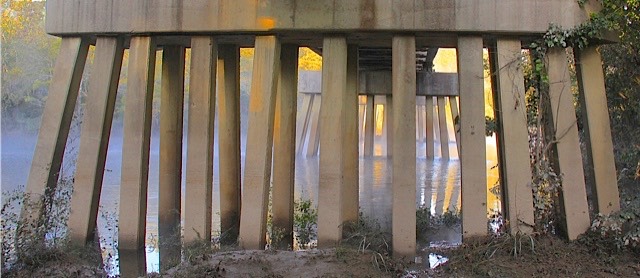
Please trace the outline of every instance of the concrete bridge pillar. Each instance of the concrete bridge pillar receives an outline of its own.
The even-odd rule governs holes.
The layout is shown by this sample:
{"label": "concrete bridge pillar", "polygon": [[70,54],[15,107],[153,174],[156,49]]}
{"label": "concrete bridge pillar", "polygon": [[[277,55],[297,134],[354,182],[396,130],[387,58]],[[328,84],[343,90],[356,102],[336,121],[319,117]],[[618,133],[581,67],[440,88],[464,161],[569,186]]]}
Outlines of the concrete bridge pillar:
{"label": "concrete bridge pillar", "polygon": [[345,98],[348,94],[347,87],[347,69],[348,65],[347,58],[348,54],[345,36],[330,36],[324,38],[323,49],[322,95],[323,99],[320,114],[320,142],[321,146],[319,168],[318,225],[318,246],[323,248],[335,245],[342,239],[342,210],[337,208],[342,208],[343,194],[345,183],[345,167],[346,159],[344,142],[346,129],[345,110],[350,108],[346,108]]}
{"label": "concrete bridge pillar", "polygon": [[446,101],[444,96],[436,96],[437,103],[439,135],[440,141],[441,159],[446,160],[450,160],[449,141],[449,135],[447,122],[446,115]]}
{"label": "concrete bridge pillar", "polygon": [[463,213],[462,218],[463,238],[476,235],[483,235],[487,233],[487,191],[486,186],[487,182],[486,163],[485,128],[484,105],[478,105],[484,103],[483,64],[482,52],[483,48],[483,38],[478,36],[459,36],[457,45],[459,90],[460,98],[460,135],[461,147],[460,154],[461,176],[461,196]]}
{"label": "concrete bridge pillar", "polygon": [[364,149],[363,153],[365,157],[369,157],[373,156],[374,145],[375,133],[375,126],[376,122],[375,115],[376,114],[374,102],[375,95],[367,95],[366,98],[365,118],[364,123]]}
{"label": "concrete bridge pillar", "polygon": [[605,89],[601,58],[594,45],[576,52],[576,67],[579,89],[579,98],[581,103],[583,123],[587,136],[587,146],[589,169],[593,169],[593,181],[596,200],[597,213],[609,214],[620,210],[620,204],[612,142]]}
{"label": "concrete bridge pillar", "polygon": [[[114,108],[124,49],[124,39],[120,37],[99,37],[96,42],[95,65],[100,65],[94,69],[89,82],[89,94],[87,95],[86,110],[82,128],[74,184],[74,189],[71,201],[71,208],[68,223],[70,239],[73,243],[84,244],[94,240],[100,195],[102,187],[104,168]],[[54,92],[50,88],[50,94]]]}
{"label": "concrete bridge pillar", "polygon": [[557,156],[556,166],[558,174],[562,175],[562,186],[560,194],[561,206],[565,219],[564,229],[569,239],[573,240],[589,228],[590,222],[583,167],[583,163],[574,104],[571,89],[571,80],[567,56],[564,49],[550,49],[547,54],[547,68],[549,79],[549,87],[551,114],[553,121],[555,146],[555,152]]}
{"label": "concrete bridge pillar", "polygon": [[131,38],[128,72],[129,79],[125,101],[124,128],[122,155],[122,164],[119,207],[118,246],[120,250],[137,250],[144,249],[146,226],[148,176],[152,102],[156,53],[156,47],[155,38],[148,36],[136,36]]}
{"label": "concrete bridge pillar", "polygon": [[507,210],[504,214],[509,221],[511,233],[532,233],[534,224],[533,203],[530,184],[531,178],[527,116],[525,102],[524,76],[521,68],[517,62],[522,54],[520,40],[506,39],[498,39],[494,49],[490,54],[493,75],[493,79],[496,113],[499,124],[498,139],[498,147],[503,195]]}
{"label": "concrete bridge pillar", "polygon": [[415,132],[415,94],[416,90],[415,45],[415,36],[394,36],[392,40],[392,93],[394,98],[393,121],[393,138],[392,183],[393,193],[392,210],[393,256],[410,260],[414,258],[416,250],[416,206],[414,202],[416,198],[416,155]]}
{"label": "concrete bridge pillar", "polygon": [[240,138],[240,55],[239,45],[229,44],[222,44],[218,47],[217,70],[217,91],[218,100],[219,164],[220,208],[220,222],[221,242],[227,244],[235,244],[239,233],[241,198],[241,167]]}
{"label": "concrete bridge pillar", "polygon": [[273,138],[273,127],[275,111],[276,95],[280,70],[281,49],[279,40],[274,36],[257,36],[255,40],[255,49],[249,108],[249,124],[247,138],[244,177],[244,183],[242,199],[244,204],[241,209],[239,244],[241,248],[250,249],[263,249],[266,242],[266,221],[267,217],[269,189],[271,180],[271,169]]}
{"label": "concrete bridge pillar", "polygon": [[427,159],[433,160],[435,156],[434,141],[435,143],[434,136],[435,136],[434,123],[435,116],[434,115],[434,105],[432,96],[426,96],[425,102],[426,116],[425,124],[426,140],[426,155]]}
{"label": "concrete bridge pillar", "polygon": [[214,119],[217,65],[216,61],[218,54],[217,44],[213,37],[207,36],[197,36],[191,38],[191,58],[188,127],[188,139],[186,170],[184,240],[187,243],[202,239],[202,240],[211,240],[212,198],[213,164]]}
{"label": "concrete bridge pillar", "polygon": [[176,248],[175,243],[181,241],[181,199],[183,128],[184,84],[185,62],[185,48],[181,46],[163,46],[160,118],[160,150],[158,202],[158,242],[162,267],[169,267],[180,262],[180,250]]}
{"label": "concrete bridge pillar", "polygon": [[281,71],[279,77],[275,109],[274,132],[274,141],[272,197],[273,228],[282,229],[284,236],[281,241],[278,246],[293,246],[293,225],[294,195],[295,155],[296,118],[297,110],[298,64],[298,45],[284,44],[281,48]]}

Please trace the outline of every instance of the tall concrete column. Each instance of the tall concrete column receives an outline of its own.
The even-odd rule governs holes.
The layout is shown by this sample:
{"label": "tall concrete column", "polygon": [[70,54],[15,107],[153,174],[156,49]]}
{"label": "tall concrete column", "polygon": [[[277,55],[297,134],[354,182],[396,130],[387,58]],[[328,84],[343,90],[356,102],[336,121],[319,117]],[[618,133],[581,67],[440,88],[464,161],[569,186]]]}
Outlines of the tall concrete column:
{"label": "tall concrete column", "polygon": [[238,235],[240,222],[241,194],[241,164],[240,141],[240,53],[239,45],[226,44],[218,47],[217,69],[218,81],[217,87],[218,107],[219,145],[218,143],[219,158],[220,212],[222,239],[223,244],[236,244]]}
{"label": "tall concrete column", "polygon": [[309,128],[309,123],[311,116],[311,107],[312,109],[314,94],[302,94],[302,102],[300,116],[300,120],[296,122],[298,123],[296,128],[297,132],[296,145],[296,154],[299,155],[301,154],[305,143],[305,139]]}
{"label": "tall concrete column", "polygon": [[426,155],[427,159],[433,160],[435,156],[434,137],[435,136],[434,123],[435,118],[434,115],[434,105],[432,96],[426,96],[425,104],[426,116],[425,124],[426,140]]}
{"label": "tall concrete column", "polygon": [[275,107],[274,134],[273,142],[274,146],[273,169],[272,202],[273,227],[283,230],[284,237],[275,245],[282,247],[293,246],[293,227],[294,193],[295,159],[295,149],[297,102],[298,66],[298,45],[284,44],[281,50],[281,71],[279,76],[278,89]]}
{"label": "tall concrete column", "polygon": [[124,128],[122,154],[122,170],[121,174],[118,243],[119,250],[134,250],[143,249],[145,244],[149,160],[152,102],[154,80],[156,49],[155,38],[147,36],[136,36],[131,38],[129,54],[128,77],[128,84],[125,99]]}
{"label": "tall concrete column", "polygon": [[586,231],[590,225],[590,221],[582,161],[579,136],[571,87],[571,80],[566,53],[564,49],[554,48],[547,51],[547,68],[549,79],[550,106],[553,119],[554,135],[558,174],[562,175],[562,184],[560,198],[562,202],[561,208],[564,212],[565,220],[565,230],[569,239],[573,240]]}
{"label": "tall concrete column", "polygon": [[373,156],[374,143],[375,131],[375,114],[374,95],[366,95],[367,101],[365,110],[364,131],[365,129],[364,142],[364,156],[367,157]]}
{"label": "tall concrete column", "polygon": [[99,37],[96,42],[96,51],[94,61],[95,67],[89,83],[89,92],[87,96],[85,114],[82,127],[79,151],[77,160],[73,194],[71,200],[71,208],[68,223],[70,240],[75,244],[81,245],[93,241],[95,237],[96,223],[108,145],[123,55],[124,50],[122,37]]}
{"label": "tall concrete column", "polygon": [[213,157],[215,101],[217,65],[216,60],[218,52],[215,40],[209,36],[196,36],[191,38],[191,55],[188,123],[185,198],[184,242],[188,243],[199,239],[206,240],[211,240],[212,210]]}
{"label": "tall concrete column", "polygon": [[394,137],[393,128],[393,95],[386,95],[386,103],[384,111],[384,119],[386,124],[385,128],[386,134],[386,151],[387,157],[393,156],[393,135]]}
{"label": "tall concrete column", "polygon": [[518,61],[521,56],[521,41],[516,39],[498,39],[495,47],[496,51],[491,53],[491,62],[495,64],[494,83],[496,103],[496,113],[498,117],[500,126],[498,134],[499,138],[498,152],[500,156],[501,178],[505,198],[504,203],[507,209],[506,214],[510,224],[510,232],[514,235],[518,233],[532,233],[534,224],[533,201],[530,184],[531,177],[527,120],[525,100],[524,76]]}
{"label": "tall concrete column", "polygon": [[345,128],[343,140],[344,168],[344,181],[342,207],[342,214],[343,222],[357,221],[359,210],[359,147],[358,110],[359,106],[358,99],[358,80],[359,76],[358,72],[358,49],[357,45],[349,45],[347,51],[347,86],[343,102],[344,108],[343,112],[344,128]]}
{"label": "tall concrete column", "polygon": [[[89,45],[88,39],[78,37],[62,38],[59,54],[54,67],[52,80],[49,89],[49,94],[42,115],[40,128],[25,192],[31,196],[32,200],[38,200],[46,195],[51,196],[56,190],[61,164],[80,85],[88,51]],[[37,225],[38,218],[46,217],[49,208],[43,208],[41,203],[34,206],[24,205],[20,216],[27,230],[33,225]]]}
{"label": "tall concrete column", "polygon": [[446,104],[445,97],[441,96],[437,96],[437,104],[439,127],[440,142],[441,158],[445,160],[449,160],[450,158],[448,128],[446,118]]}
{"label": "tall concrete column", "polygon": [[418,143],[423,141],[425,136],[424,123],[424,119],[422,111],[423,111],[423,105],[420,105],[420,104],[424,98],[423,96],[418,96],[415,98],[417,98],[416,102],[418,103],[416,106],[416,118],[417,122],[416,125],[417,135],[417,139]]}
{"label": "tall concrete column", "polygon": [[392,211],[393,257],[413,260],[416,253],[416,206],[414,200],[416,200],[416,155],[415,132],[416,75],[415,58],[415,36],[394,36],[392,42],[392,92],[394,100],[393,117],[393,143],[392,178],[393,196]]}
{"label": "tall concrete column", "polygon": [[460,36],[458,40],[457,54],[458,58],[458,74],[460,98],[460,131],[461,148],[460,152],[461,180],[462,220],[463,238],[470,236],[487,234],[487,189],[486,156],[484,101],[483,59],[482,55],[483,49],[483,42],[482,37],[468,36]]}
{"label": "tall concrete column", "polygon": [[318,247],[325,248],[339,243],[342,237],[342,221],[343,189],[345,181],[345,156],[344,152],[345,126],[345,96],[347,92],[347,49],[346,38],[342,36],[324,37],[323,48],[322,99],[320,114],[320,141],[321,149],[319,160],[318,233]]}
{"label": "tall concrete column", "polygon": [[322,100],[321,94],[314,94],[313,100],[311,108],[311,123],[309,136],[307,146],[307,152],[306,157],[312,157],[317,155],[318,153],[320,137],[320,111]]}
{"label": "tall concrete column", "polygon": [[595,47],[588,47],[577,52],[576,59],[576,66],[579,88],[579,98],[581,103],[583,123],[587,136],[587,153],[588,161],[593,171],[595,190],[597,213],[609,214],[620,210],[620,204],[611,134],[605,89],[601,58]]}
{"label": "tall concrete column", "polygon": [[280,61],[281,50],[279,40],[274,36],[257,36],[255,40],[255,50],[253,66],[253,72],[248,116],[249,120],[247,139],[244,175],[243,200],[244,204],[241,209],[240,233],[239,242],[241,248],[250,249],[263,249],[266,242],[266,223],[268,207],[269,186],[271,179],[271,170],[273,138],[273,128]]}
{"label": "tall concrete column", "polygon": [[166,269],[180,263],[180,248],[176,248],[176,242],[180,242],[181,238],[180,226],[181,222],[181,199],[183,124],[185,53],[185,48],[181,46],[163,46],[160,118],[159,188],[158,193],[159,200],[158,205],[158,228],[161,269]]}

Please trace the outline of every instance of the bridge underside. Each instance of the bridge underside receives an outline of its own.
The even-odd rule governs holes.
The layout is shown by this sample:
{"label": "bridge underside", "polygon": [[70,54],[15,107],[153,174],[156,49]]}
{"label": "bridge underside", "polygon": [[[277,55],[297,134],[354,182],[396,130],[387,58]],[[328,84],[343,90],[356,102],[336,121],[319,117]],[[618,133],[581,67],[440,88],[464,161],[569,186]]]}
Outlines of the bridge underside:
{"label": "bridge underside", "polygon": [[[449,87],[459,118],[456,132],[460,158],[463,237],[487,234],[484,81],[483,48],[488,47],[495,103],[505,214],[512,233],[529,233],[534,222],[523,72],[519,64],[523,43],[545,31],[549,22],[562,22],[569,27],[585,20],[585,12],[572,1],[503,1],[457,0],[452,6],[438,1],[311,1],[289,7],[294,1],[194,1],[174,6],[172,1],[111,1],[49,0],[47,4],[47,31],[63,38],[50,89],[27,187],[28,193],[41,194],[55,186],[90,42],[95,44],[94,71],[91,75],[80,144],[69,225],[72,240],[81,244],[93,240],[105,160],[124,48],[129,47],[128,80],[124,120],[124,132],[119,225],[119,249],[134,250],[144,248],[152,93],[156,51],[163,49],[160,124],[160,189],[159,216],[160,240],[180,240],[171,235],[183,216],[184,240],[211,239],[214,109],[218,106],[219,133],[221,231],[229,231],[228,243],[238,241],[243,249],[264,249],[269,192],[272,197],[273,224],[285,230],[285,241],[292,242],[293,181],[296,147],[296,119],[299,46],[310,46],[323,54],[321,103],[317,103],[319,162],[318,246],[329,247],[341,242],[343,223],[358,218],[358,94],[386,90],[389,148],[393,165],[393,201],[392,226],[394,255],[412,260],[416,250],[415,217],[416,95],[434,96],[425,87],[443,85],[436,79],[424,82],[430,53],[436,47],[456,47],[458,72]],[[588,228],[590,221],[567,55],[563,49],[551,49],[546,58],[549,81],[556,155],[555,165],[563,177],[561,197],[567,235],[572,240]],[[574,51],[589,154],[594,172],[598,213],[608,213],[620,209],[600,58],[594,47]],[[239,47],[255,46],[249,108],[245,169],[240,170]],[[182,135],[185,47],[192,48],[188,106],[185,211],[181,211]],[[353,5],[352,15],[333,5]],[[433,98],[426,97],[426,105],[433,108]],[[386,80],[374,75],[386,71]],[[544,16],[538,21],[528,20],[533,16]],[[494,13],[503,17],[479,16]]]}

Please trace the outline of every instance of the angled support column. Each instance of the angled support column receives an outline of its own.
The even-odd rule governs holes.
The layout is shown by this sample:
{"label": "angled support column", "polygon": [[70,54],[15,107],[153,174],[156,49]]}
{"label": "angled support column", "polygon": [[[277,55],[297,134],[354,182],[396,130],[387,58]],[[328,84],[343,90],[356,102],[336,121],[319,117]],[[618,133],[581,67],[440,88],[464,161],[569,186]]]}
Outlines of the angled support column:
{"label": "angled support column", "polygon": [[392,211],[393,257],[412,261],[416,253],[416,194],[416,155],[415,132],[416,75],[415,60],[415,36],[394,36],[392,40],[392,92],[394,100],[393,117],[393,137],[392,182],[393,192]]}
{"label": "angled support column", "polygon": [[496,90],[494,94],[497,101],[496,110],[500,126],[498,134],[499,138],[498,152],[500,156],[501,176],[505,199],[502,204],[507,208],[506,216],[510,224],[510,232],[514,235],[518,233],[532,233],[534,224],[533,205],[533,199],[530,185],[531,181],[531,174],[529,154],[529,145],[525,99],[524,76],[521,68],[518,62],[521,56],[521,40],[505,39],[498,39],[496,45],[495,52],[490,52],[492,55],[491,60],[496,70],[494,80]]}
{"label": "angled support column", "polygon": [[156,49],[155,38],[147,36],[136,36],[131,38],[130,54],[129,58],[128,73],[129,80],[125,97],[124,129],[122,155],[122,167],[120,193],[119,235],[118,246],[120,250],[135,250],[144,249],[145,242],[149,160],[152,102],[154,80]]}
{"label": "angled support column", "polygon": [[286,44],[281,47],[281,71],[279,77],[277,97],[276,96],[273,144],[274,143],[273,168],[272,203],[273,227],[281,229],[284,235],[280,242],[275,242],[274,246],[281,248],[293,247],[293,224],[295,157],[295,152],[297,101],[298,67],[298,45]]}
{"label": "angled support column", "polygon": [[458,38],[458,73],[460,97],[460,107],[461,151],[460,155],[461,175],[461,194],[463,217],[462,222],[463,238],[476,235],[484,235],[487,231],[487,188],[484,101],[483,92],[484,88],[483,69],[483,42],[482,37],[462,36]]}
{"label": "angled support column", "polygon": [[161,268],[165,270],[180,263],[180,248],[176,248],[181,239],[180,225],[181,219],[181,200],[183,121],[184,91],[185,48],[181,46],[163,46],[160,116],[159,188],[158,193],[158,242]]}
{"label": "angled support column", "polygon": [[118,84],[124,50],[124,39],[120,37],[98,37],[96,43],[96,51],[94,61],[95,68],[89,82],[89,92],[87,96],[85,114],[82,127],[74,184],[73,194],[71,200],[71,208],[68,223],[70,240],[75,244],[82,245],[93,241],[95,237],[96,224],[109,138],[110,134]]}
{"label": "angled support column", "polygon": [[571,88],[571,78],[568,65],[568,60],[564,49],[549,49],[547,56],[547,68],[549,79],[550,104],[554,130],[555,150],[557,157],[556,165],[562,178],[562,183],[560,199],[562,203],[561,208],[564,212],[565,230],[569,239],[573,240],[586,231],[590,225],[589,209],[587,201],[581,150],[575,110]]}
{"label": "angled support column", "polygon": [[364,156],[369,157],[373,156],[374,143],[375,133],[375,114],[374,95],[366,95],[367,101],[365,110],[364,131],[365,129],[364,142]]}
{"label": "angled support column", "polygon": [[185,198],[184,242],[188,243],[200,239],[211,240],[212,210],[213,157],[215,101],[217,65],[216,60],[218,50],[214,39],[209,36],[198,36],[191,39],[191,59],[188,122]]}
{"label": "angled support column", "polygon": [[595,47],[588,47],[577,52],[576,59],[576,66],[579,88],[579,98],[581,103],[583,123],[587,136],[587,157],[593,172],[595,191],[597,213],[609,214],[620,210],[620,204],[612,142],[606,95],[605,96],[604,77],[601,59]]}
{"label": "angled support column", "polygon": [[446,104],[445,97],[439,96],[435,99],[437,99],[438,112],[439,128],[440,141],[441,159],[448,160],[450,159],[448,127],[446,119]]}
{"label": "angled support column", "polygon": [[459,112],[459,108],[457,99],[458,97],[453,96],[449,96],[448,98],[451,109],[451,114],[453,122],[454,131],[458,155],[459,157],[460,151],[460,131]]}
{"label": "angled support column", "polygon": [[309,128],[309,123],[311,116],[311,107],[312,109],[314,94],[302,94],[302,104],[300,113],[300,118],[297,122],[297,126],[296,128],[297,132],[296,145],[296,154],[298,155],[302,154],[302,151],[305,143],[305,139]]}
{"label": "angled support column", "polygon": [[318,246],[324,248],[332,246],[340,242],[342,238],[342,215],[343,189],[345,181],[345,156],[344,152],[345,136],[345,111],[346,106],[344,102],[347,91],[347,49],[346,38],[341,36],[324,37],[323,47],[322,102],[320,112],[320,139],[321,149],[319,161],[318,226]]}
{"label": "angled support column", "polygon": [[217,63],[218,84],[217,88],[219,139],[218,149],[219,153],[219,175],[220,199],[221,241],[225,244],[236,244],[239,230],[241,199],[241,164],[240,141],[240,50],[238,45],[229,45],[219,45]]}
{"label": "angled support column", "polygon": [[311,120],[310,131],[308,139],[306,157],[312,157],[318,154],[320,134],[320,114],[321,104],[322,98],[320,94],[314,94],[313,101],[311,108]]}
{"label": "angled support column", "polygon": [[359,210],[359,149],[358,110],[359,106],[358,99],[358,49],[357,45],[349,45],[347,51],[347,86],[343,102],[344,107],[343,114],[343,119],[345,122],[344,128],[345,128],[343,140],[344,170],[344,181],[342,205],[342,213],[343,223],[351,221],[357,221]]}
{"label": "angled support column", "polygon": [[426,96],[425,104],[426,116],[425,124],[426,140],[426,158],[433,160],[435,156],[435,151],[434,142],[435,144],[434,135],[435,137],[434,122],[435,118],[434,113],[434,105],[432,96]]}
{"label": "angled support column", "polygon": [[[26,187],[26,194],[30,195],[32,201],[39,201],[54,193],[56,189],[65,147],[76,102],[88,51],[89,45],[88,39],[77,37],[62,38],[59,55],[56,60],[51,83],[49,87],[49,94],[44,108],[36,146]],[[33,204],[36,206],[28,206],[24,205],[21,214],[21,218],[27,229],[36,224],[39,218],[47,216],[49,208],[42,207],[45,204]]]}
{"label": "angled support column", "polygon": [[271,178],[271,166],[272,156],[274,115],[279,71],[280,73],[280,41],[274,36],[258,36],[255,40],[255,51],[249,108],[249,123],[247,139],[244,175],[243,198],[244,204],[241,208],[240,232],[239,243],[241,248],[250,249],[263,249],[266,243],[266,225],[268,206],[269,189]]}

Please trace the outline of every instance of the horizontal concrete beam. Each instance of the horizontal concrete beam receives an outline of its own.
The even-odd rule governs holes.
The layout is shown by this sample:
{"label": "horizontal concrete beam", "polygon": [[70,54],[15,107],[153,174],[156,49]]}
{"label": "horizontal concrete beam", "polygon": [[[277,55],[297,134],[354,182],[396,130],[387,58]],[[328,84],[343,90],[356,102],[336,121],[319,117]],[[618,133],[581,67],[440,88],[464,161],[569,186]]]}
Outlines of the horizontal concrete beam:
{"label": "horizontal concrete beam", "polygon": [[508,34],[521,34],[544,33],[551,22],[569,28],[587,20],[587,14],[575,0],[448,0],[355,0],[345,1],[323,0],[306,1],[294,0],[194,0],[187,1],[163,0],[48,0],[47,4],[46,29],[48,33],[61,36],[71,36],[81,34],[138,34],[161,33],[170,34],[183,33],[253,33],[297,31],[329,31],[333,32],[388,31],[450,32]]}
{"label": "horizontal concrete beam", "polygon": [[[416,76],[416,95],[421,96],[458,96],[458,80],[457,73],[439,73],[419,72]],[[372,71],[370,72],[361,72],[360,81],[360,95],[391,95],[392,88],[391,75],[391,71]]]}

